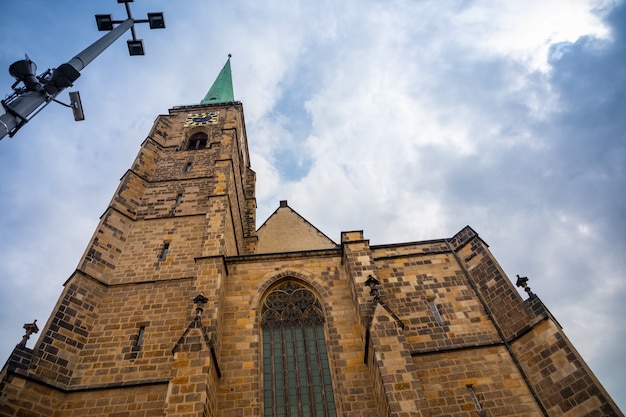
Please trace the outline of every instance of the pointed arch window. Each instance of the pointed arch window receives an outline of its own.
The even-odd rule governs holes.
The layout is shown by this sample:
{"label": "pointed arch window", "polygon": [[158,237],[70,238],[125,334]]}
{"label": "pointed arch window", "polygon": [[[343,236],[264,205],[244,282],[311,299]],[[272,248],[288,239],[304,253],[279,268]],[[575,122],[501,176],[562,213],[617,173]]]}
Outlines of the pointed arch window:
{"label": "pointed arch window", "polygon": [[293,282],[287,282],[275,288],[266,298],[262,306],[263,358],[264,417],[337,417],[324,330],[324,318],[320,303],[312,292],[300,284]]}

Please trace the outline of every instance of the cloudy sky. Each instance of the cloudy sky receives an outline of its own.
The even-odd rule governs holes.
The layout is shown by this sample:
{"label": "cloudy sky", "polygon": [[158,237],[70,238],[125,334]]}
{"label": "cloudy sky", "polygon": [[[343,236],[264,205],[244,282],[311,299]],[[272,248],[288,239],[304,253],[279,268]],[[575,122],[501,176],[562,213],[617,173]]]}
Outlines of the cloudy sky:
{"label": "cloudy sky", "polygon": [[[244,104],[253,169],[257,172],[258,226],[283,200],[337,242],[343,230],[362,229],[373,244],[451,237],[467,224],[473,227],[489,245],[509,276],[525,275],[622,409],[626,409],[626,196],[626,4],[621,0],[531,0],[502,2],[494,0],[316,0],[237,0],[226,2],[199,0],[138,0],[133,3],[134,17],[143,18],[148,11],[164,11],[168,29],[150,31],[146,24],[136,27],[148,54],[143,57],[128,57],[125,36],[85,69],[75,88],[80,90],[87,120],[76,124],[69,109],[52,104],[12,138],[0,140],[0,363],[23,335],[22,325],[37,318],[43,326],[66,280],[74,270],[123,173],[129,167],[156,116],[176,105],[198,104],[231,52],[235,95]],[[67,61],[100,36],[93,15],[107,12],[124,19],[124,7],[111,0],[0,0],[0,91],[6,95],[13,81],[5,69],[27,52],[43,71]]]}

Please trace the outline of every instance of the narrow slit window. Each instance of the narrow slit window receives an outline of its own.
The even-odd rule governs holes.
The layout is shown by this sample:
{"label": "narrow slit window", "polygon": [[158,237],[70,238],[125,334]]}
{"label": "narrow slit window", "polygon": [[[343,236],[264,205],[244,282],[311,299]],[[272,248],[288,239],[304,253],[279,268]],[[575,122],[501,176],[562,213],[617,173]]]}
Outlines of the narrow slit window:
{"label": "narrow slit window", "polygon": [[136,351],[140,350],[143,342],[143,339],[145,330],[145,326],[141,326],[139,329],[133,348],[134,351]]}
{"label": "narrow slit window", "polygon": [[163,248],[161,254],[159,258],[160,261],[165,261],[167,258],[168,253],[170,245],[170,243],[169,242],[165,242],[163,246]]}
{"label": "narrow slit window", "polygon": [[430,299],[432,300],[428,300],[428,303],[435,320],[437,324],[443,324],[444,322],[440,313],[437,305],[434,299]]}
{"label": "narrow slit window", "polygon": [[472,385],[467,385],[467,389],[470,396],[474,405],[476,410],[481,417],[486,415],[482,408]]}
{"label": "narrow slit window", "polygon": [[187,163],[184,170],[185,173],[189,173],[190,172],[192,167],[192,163],[191,162],[187,162]]}
{"label": "narrow slit window", "polygon": [[179,206],[182,202],[182,196],[183,198],[182,194],[178,194],[176,198],[176,206]]}

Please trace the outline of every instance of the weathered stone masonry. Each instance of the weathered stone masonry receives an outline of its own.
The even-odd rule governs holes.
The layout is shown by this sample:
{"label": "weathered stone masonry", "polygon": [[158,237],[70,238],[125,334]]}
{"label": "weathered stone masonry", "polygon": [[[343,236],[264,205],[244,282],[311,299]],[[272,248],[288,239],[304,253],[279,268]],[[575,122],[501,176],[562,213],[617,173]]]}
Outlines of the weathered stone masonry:
{"label": "weathered stone masonry", "polygon": [[[468,226],[451,238],[372,246],[362,231],[343,231],[338,245],[283,202],[261,227],[256,227],[255,172],[251,170],[242,104],[232,101],[172,108],[167,115],[159,115],[130,169],[125,173],[77,267],[65,283],[61,296],[32,349],[19,344],[0,373],[0,417],[75,417],[88,415],[115,417],[264,417],[266,395],[261,310],[267,295],[289,280],[304,288],[319,301],[334,403],[328,414],[342,417],[529,416],[623,416],[536,294],[524,300],[476,232]],[[302,398],[313,398],[315,381],[310,381]],[[192,138],[206,138],[205,144],[187,149]]]}

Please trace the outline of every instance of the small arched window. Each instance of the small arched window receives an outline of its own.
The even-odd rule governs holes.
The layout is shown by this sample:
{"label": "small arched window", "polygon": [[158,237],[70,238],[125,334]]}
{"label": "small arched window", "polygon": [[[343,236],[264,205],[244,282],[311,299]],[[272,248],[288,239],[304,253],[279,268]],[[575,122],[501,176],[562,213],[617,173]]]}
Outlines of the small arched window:
{"label": "small arched window", "polygon": [[319,417],[337,417],[324,330],[324,318],[320,303],[312,292],[300,284],[293,282],[287,282],[276,287],[266,298],[263,304],[261,322],[263,334],[263,363],[264,417],[298,417],[302,416]]}
{"label": "small arched window", "polygon": [[194,134],[189,138],[187,149],[188,150],[194,150],[203,149],[207,146],[208,137],[205,133],[199,132]]}

